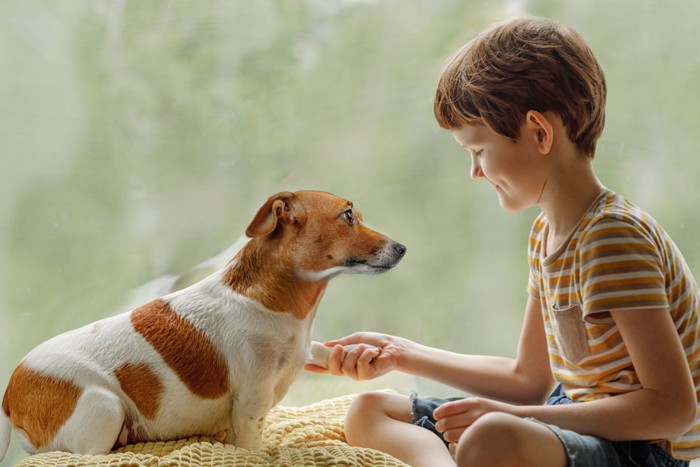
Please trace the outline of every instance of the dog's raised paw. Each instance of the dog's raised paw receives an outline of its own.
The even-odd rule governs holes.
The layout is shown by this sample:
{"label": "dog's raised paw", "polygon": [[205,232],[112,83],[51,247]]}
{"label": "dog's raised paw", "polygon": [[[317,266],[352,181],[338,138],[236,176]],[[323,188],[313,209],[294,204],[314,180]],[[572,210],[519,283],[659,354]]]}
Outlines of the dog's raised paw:
{"label": "dog's raised paw", "polygon": [[[312,364],[324,368],[328,369],[328,361],[333,347],[327,346],[320,342],[312,341],[310,347],[309,358],[307,361],[308,364]],[[352,344],[344,346],[344,357],[350,351],[359,345],[364,345],[369,348],[374,348],[374,346],[363,344]]]}

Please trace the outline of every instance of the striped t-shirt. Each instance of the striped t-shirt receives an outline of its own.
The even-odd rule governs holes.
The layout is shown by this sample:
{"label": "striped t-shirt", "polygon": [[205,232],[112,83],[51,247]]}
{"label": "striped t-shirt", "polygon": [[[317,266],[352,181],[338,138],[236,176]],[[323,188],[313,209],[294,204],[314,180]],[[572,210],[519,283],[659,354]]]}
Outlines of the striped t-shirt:
{"label": "striped t-shirt", "polygon": [[[635,309],[642,315],[645,309],[668,308],[685,350],[698,395],[700,400],[700,354],[699,329],[700,293],[697,284],[680,252],[669,236],[651,216],[618,194],[607,190],[600,195],[580,221],[572,235],[555,251],[545,251],[548,223],[543,213],[533,223],[529,241],[529,295],[541,302],[551,367],[555,379],[561,383],[568,397],[576,401],[588,401],[641,389],[641,385],[619,331],[608,311],[618,309]],[[685,459],[700,457],[700,410],[695,425],[686,435],[670,440],[673,456]]]}

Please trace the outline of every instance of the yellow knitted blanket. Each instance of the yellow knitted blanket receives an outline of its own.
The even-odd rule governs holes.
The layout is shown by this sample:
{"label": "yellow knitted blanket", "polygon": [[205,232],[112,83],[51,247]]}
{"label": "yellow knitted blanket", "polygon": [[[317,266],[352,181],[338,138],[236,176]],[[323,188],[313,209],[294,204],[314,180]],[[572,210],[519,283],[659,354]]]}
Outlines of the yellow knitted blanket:
{"label": "yellow knitted blanket", "polygon": [[306,466],[384,466],[408,467],[403,463],[388,455],[375,450],[350,447],[346,442],[343,427],[345,415],[354,396],[350,395],[321,401],[304,407],[276,407],[268,414],[264,435],[264,448],[260,451],[250,451],[221,443],[214,438],[200,437],[168,442],[153,442],[130,445],[103,456],[92,456],[57,452],[38,454],[27,458],[18,466],[106,466],[110,467],[161,466]]}

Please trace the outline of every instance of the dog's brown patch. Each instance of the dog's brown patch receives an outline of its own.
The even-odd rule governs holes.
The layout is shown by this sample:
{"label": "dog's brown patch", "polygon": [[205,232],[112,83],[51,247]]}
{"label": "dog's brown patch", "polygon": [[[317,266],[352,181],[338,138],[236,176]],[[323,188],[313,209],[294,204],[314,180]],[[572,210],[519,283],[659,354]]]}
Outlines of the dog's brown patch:
{"label": "dog's brown patch", "polygon": [[148,365],[144,364],[136,365],[127,363],[113,371],[117,378],[122,389],[129,397],[144,417],[150,420],[154,419],[158,412],[164,388],[160,379],[151,369]]}
{"label": "dog's brown patch", "polygon": [[229,388],[228,377],[228,368],[224,359],[207,336],[200,331],[191,323],[174,312],[170,306],[160,298],[132,311],[131,321],[136,331],[148,341],[193,394],[206,399],[215,399],[227,393]]}
{"label": "dog's brown patch", "polygon": [[3,411],[17,429],[23,431],[34,448],[40,449],[48,445],[53,439],[60,428],[72,414],[76,406],[82,391],[80,387],[69,381],[42,374],[32,370],[20,364],[15,370],[10,379],[2,404]]}

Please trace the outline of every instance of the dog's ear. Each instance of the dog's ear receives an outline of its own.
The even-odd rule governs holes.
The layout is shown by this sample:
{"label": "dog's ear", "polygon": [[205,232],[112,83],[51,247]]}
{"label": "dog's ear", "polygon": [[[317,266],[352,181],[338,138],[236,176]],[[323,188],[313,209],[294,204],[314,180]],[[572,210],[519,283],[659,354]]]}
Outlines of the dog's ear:
{"label": "dog's ear", "polygon": [[299,225],[303,224],[306,218],[306,212],[303,206],[294,193],[288,192],[281,192],[269,198],[263,206],[258,211],[256,215],[246,231],[246,235],[251,238],[268,235],[275,231],[279,222],[287,224],[295,224]]}

